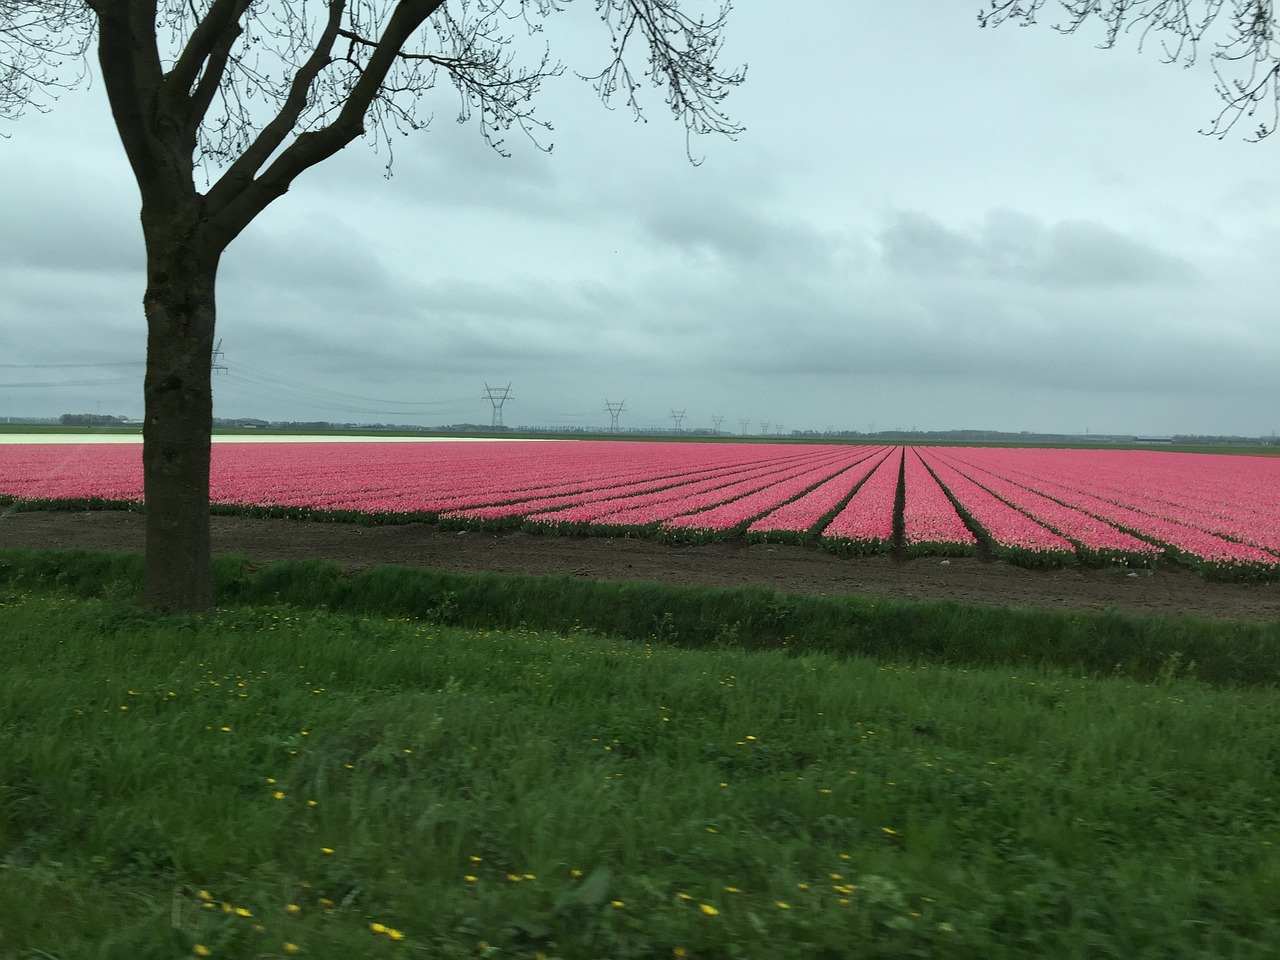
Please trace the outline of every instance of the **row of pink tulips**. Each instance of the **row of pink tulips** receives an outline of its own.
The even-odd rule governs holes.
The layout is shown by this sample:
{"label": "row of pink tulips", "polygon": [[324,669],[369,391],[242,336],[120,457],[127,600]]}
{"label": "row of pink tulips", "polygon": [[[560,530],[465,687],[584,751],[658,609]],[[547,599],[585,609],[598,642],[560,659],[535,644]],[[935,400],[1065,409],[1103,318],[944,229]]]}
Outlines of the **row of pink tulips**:
{"label": "row of pink tulips", "polygon": [[904,504],[903,509],[903,532],[904,544],[909,553],[969,553],[975,548],[977,541],[937,481],[926,468],[917,450],[908,450],[905,456],[903,479]]}
{"label": "row of pink tulips", "polygon": [[835,511],[893,451],[877,448],[849,468],[826,481],[807,493],[779,507],[750,525],[747,531],[751,539],[799,540],[804,538]]}
{"label": "row of pink tulips", "polygon": [[986,534],[993,549],[1007,558],[1033,562],[1048,561],[1057,562],[1074,553],[1073,545],[1061,536],[987,491],[936,455],[925,455],[924,460],[972,522]]}
{"label": "row of pink tulips", "polygon": [[[946,460],[965,476],[1013,507],[1035,518],[1047,527],[1074,543],[1078,549],[1095,558],[1129,562],[1148,563],[1160,556],[1161,548],[1133,536],[1085,512],[1065,505],[989,472],[954,460]],[[931,462],[944,460],[940,454],[929,457]]]}
{"label": "row of pink tulips", "polygon": [[788,503],[819,486],[856,469],[856,465],[871,456],[872,451],[858,448],[848,455],[825,463],[819,467],[734,500],[703,510],[675,517],[663,524],[663,529],[672,532],[680,532],[697,537],[710,536],[745,527],[753,521],[782,504]]}
{"label": "row of pink tulips", "polygon": [[871,552],[887,549],[893,538],[894,515],[898,484],[902,463],[902,448],[896,448],[885,458],[822,532],[823,541],[841,552]]}

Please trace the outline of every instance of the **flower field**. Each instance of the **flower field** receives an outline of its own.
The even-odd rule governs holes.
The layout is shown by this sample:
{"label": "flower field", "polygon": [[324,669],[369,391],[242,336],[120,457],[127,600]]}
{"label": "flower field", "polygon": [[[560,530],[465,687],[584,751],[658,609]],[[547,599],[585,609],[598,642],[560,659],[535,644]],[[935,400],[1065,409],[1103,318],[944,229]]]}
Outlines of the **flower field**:
{"label": "flower field", "polygon": [[[1194,566],[1213,576],[1271,578],[1280,573],[1280,459],[1147,451],[710,443],[568,442],[498,443],[220,443],[213,448],[211,492],[217,511],[372,522],[435,522],[457,528],[519,528],[544,533],[639,535],[693,541],[744,537],[751,541],[815,542],[841,553],[889,552],[898,544],[907,556],[977,554],[1033,566],[1080,562],[1150,566],[1163,558]],[[0,498],[25,507],[137,505],[142,495],[141,450],[136,444],[16,444],[0,447]]]}

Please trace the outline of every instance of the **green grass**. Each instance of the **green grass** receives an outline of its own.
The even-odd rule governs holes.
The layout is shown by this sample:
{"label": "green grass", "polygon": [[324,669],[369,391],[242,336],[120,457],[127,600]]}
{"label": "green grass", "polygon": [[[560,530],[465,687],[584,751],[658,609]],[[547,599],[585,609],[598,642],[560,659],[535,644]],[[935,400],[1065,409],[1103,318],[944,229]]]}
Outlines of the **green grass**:
{"label": "green grass", "polygon": [[[969,666],[1055,666],[1095,675],[1123,675],[1147,681],[1173,669],[1188,677],[1220,685],[1277,686],[1280,682],[1280,622],[1251,622],[990,606],[963,603],[796,595],[757,587],[719,588],[503,574],[461,573],[391,566],[351,571],[329,562],[282,561],[258,566],[225,556],[216,561],[219,602],[230,605],[277,603],[363,614],[429,618],[452,626],[564,630],[580,628],[631,640],[655,638],[666,644],[690,648],[770,649]],[[0,550],[0,585],[68,588],[81,596],[137,594],[141,590],[142,559],[139,555],[81,552]]]}
{"label": "green grass", "polygon": [[[190,956],[198,943],[220,958],[280,957],[289,942],[308,957],[553,958],[841,958],[845,957],[1058,958],[1274,957],[1280,938],[1280,701],[1273,690],[1226,690],[1168,677],[1150,685],[1037,669],[960,669],[774,651],[684,650],[656,643],[518,629],[458,630],[435,623],[273,606],[233,607],[202,618],[153,618],[122,599],[96,599],[0,584],[0,957],[144,960]],[[404,933],[399,943],[369,929],[375,922]]]}

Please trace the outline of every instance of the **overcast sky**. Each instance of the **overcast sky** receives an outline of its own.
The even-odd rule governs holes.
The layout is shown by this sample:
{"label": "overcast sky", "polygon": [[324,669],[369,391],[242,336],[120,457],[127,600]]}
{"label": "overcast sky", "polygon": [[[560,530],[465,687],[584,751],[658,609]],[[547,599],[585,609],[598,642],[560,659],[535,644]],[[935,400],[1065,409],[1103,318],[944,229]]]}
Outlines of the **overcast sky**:
{"label": "overcast sky", "polygon": [[[664,424],[672,407],[687,409],[686,426],[768,419],[789,428],[982,428],[1037,431],[1262,434],[1280,428],[1280,139],[1256,145],[1197,134],[1219,109],[1207,70],[1179,70],[1131,47],[1107,53],[1044,28],[978,30],[975,0],[812,0],[799,6],[742,2],[735,11],[725,57],[750,64],[747,83],[731,97],[732,113],[748,127],[739,142],[702,141],[703,167],[687,163],[682,128],[658,108],[643,126],[600,106],[589,87],[569,74],[551,83],[538,110],[557,127],[550,157],[514,140],[511,160],[490,154],[474,125],[457,126],[452,90],[439,90],[432,128],[398,142],[393,179],[382,178],[383,159],[360,142],[302,177],[229,248],[219,279],[219,328],[230,373],[214,381],[217,416],[435,423],[488,421],[482,383],[513,383],[507,424],[605,424],[604,399],[626,400],[625,425]],[[72,410],[140,415],[143,350],[143,265],[136,190],[97,84],[15,124],[0,150],[0,415],[53,415]],[[582,3],[551,34],[561,59],[586,72],[601,65],[607,37]]]}

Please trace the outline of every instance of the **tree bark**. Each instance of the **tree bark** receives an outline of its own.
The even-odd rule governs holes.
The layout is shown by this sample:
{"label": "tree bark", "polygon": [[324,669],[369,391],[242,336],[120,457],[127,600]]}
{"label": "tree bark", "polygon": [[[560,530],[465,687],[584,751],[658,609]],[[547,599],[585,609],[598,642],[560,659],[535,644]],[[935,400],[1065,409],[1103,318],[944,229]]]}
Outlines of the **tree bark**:
{"label": "tree bark", "polygon": [[149,225],[144,211],[144,232],[147,238],[148,278],[144,304],[148,332],[144,400],[143,456],[146,527],[144,599],[149,607],[172,611],[202,611],[212,606],[213,592],[209,529],[209,482],[212,405],[211,372],[215,322],[215,288],[218,254],[203,249],[191,230],[171,224]]}

